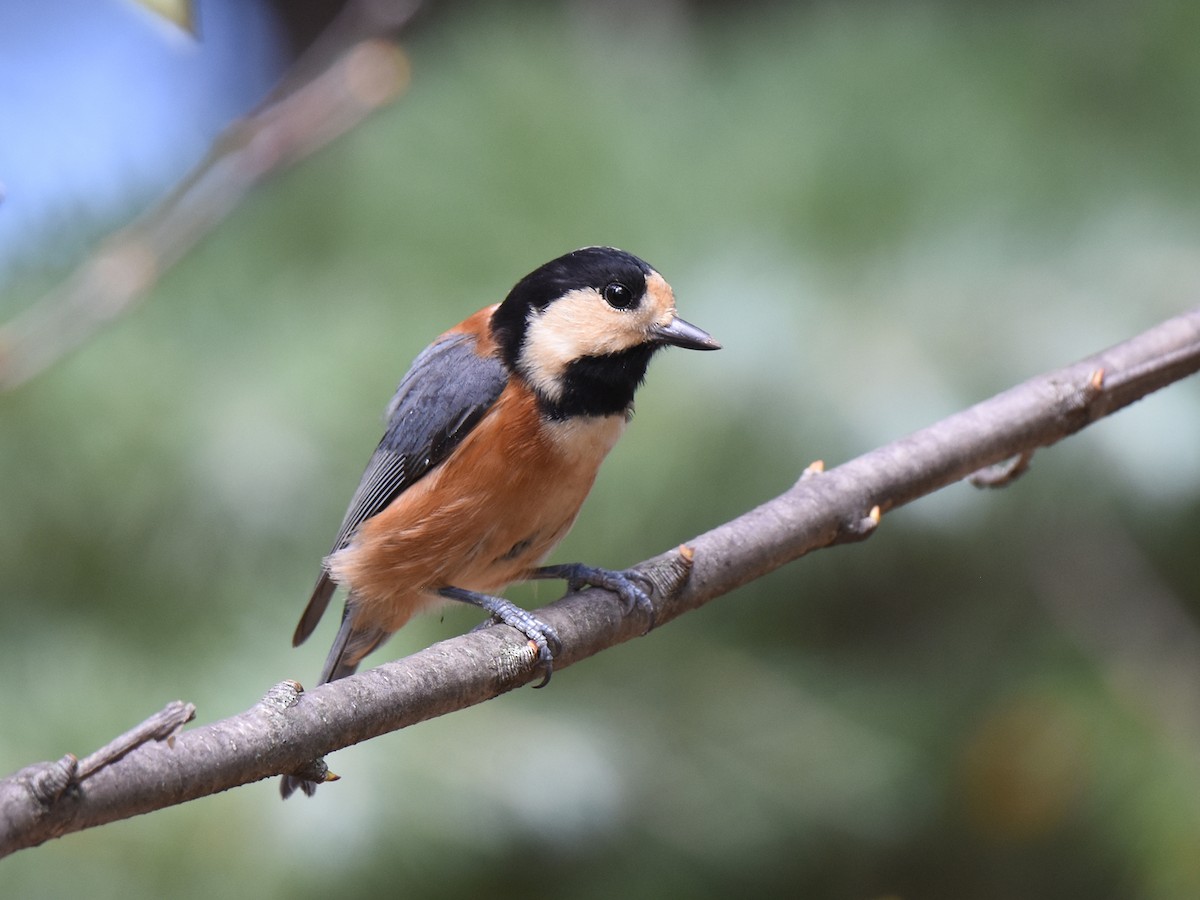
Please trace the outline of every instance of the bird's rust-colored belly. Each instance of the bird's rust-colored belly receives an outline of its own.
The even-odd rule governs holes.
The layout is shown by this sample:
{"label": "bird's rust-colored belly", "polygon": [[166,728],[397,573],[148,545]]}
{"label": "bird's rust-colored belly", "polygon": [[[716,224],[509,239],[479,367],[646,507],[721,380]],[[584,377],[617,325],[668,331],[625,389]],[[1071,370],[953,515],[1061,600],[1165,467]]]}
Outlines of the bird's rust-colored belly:
{"label": "bird's rust-colored belly", "polygon": [[349,588],[360,626],[377,625],[389,631],[397,630],[417,611],[439,601],[435,591],[448,585],[492,594],[525,577],[565,537],[594,481],[599,465],[625,428],[624,415],[543,423],[533,397],[511,384],[483,420],[443,464],[436,468],[361,527],[350,545],[330,557],[331,575]]}

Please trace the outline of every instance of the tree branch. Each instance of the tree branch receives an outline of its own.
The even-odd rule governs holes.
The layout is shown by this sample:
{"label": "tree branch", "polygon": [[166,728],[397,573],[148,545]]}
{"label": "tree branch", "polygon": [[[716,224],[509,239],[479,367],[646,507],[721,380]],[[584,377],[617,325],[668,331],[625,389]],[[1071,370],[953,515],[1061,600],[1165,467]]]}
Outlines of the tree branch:
{"label": "tree branch", "polygon": [[394,1],[382,4],[351,3],[338,25],[292,69],[288,79],[267,105],[233,124],[218,138],[204,160],[163,200],[131,224],[108,237],[67,278],[20,315],[0,327],[0,392],[17,388],[87,341],[106,325],[135,307],[162,275],[229,214],[255,185],[317,151],[399,96],[409,85],[408,61],[397,45],[384,38],[363,38],[363,33],[395,33],[414,14],[417,3]]}
{"label": "tree branch", "polygon": [[[784,494],[638,567],[654,584],[655,622],[660,625],[816,549],[870,536],[885,512],[1015,456],[1020,461],[1008,470],[992,470],[980,480],[987,484],[1006,484],[1027,467],[1029,455],[1162,387],[1200,369],[1200,312],[1199,308],[1162,323],[1139,336],[1071,366],[1037,377],[942,421],[826,472],[814,465]],[[168,806],[276,775],[297,773],[321,779],[326,771],[320,757],[328,752],[493,698],[538,677],[530,645],[514,630],[498,626],[440,642],[414,655],[303,693],[295,681],[278,684],[250,711],[161,740],[179,724],[169,714],[164,725],[142,729],[84,774],[69,762],[35,764],[0,781],[0,856],[50,838]],[[617,597],[594,589],[568,595],[538,612],[563,639],[555,667],[561,669],[643,632],[648,622],[639,615],[623,616]]]}

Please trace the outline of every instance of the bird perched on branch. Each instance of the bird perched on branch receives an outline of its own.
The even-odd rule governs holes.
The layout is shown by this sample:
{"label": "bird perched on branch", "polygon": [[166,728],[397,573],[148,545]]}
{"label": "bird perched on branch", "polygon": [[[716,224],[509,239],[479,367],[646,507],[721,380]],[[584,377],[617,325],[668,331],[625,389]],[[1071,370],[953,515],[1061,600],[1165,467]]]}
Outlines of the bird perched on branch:
{"label": "bird perched on branch", "polygon": [[[292,641],[297,646],[311,635],[339,583],[348,589],[342,621],[320,677],[320,684],[353,674],[362,659],[419,612],[448,598],[472,604],[520,631],[537,646],[545,683],[550,676],[557,637],[549,625],[496,594],[513,582],[537,578],[564,578],[572,590],[589,584],[618,593],[627,612],[638,607],[651,614],[650,600],[634,574],[576,564],[538,566],[569,531],[604,459],[630,420],[634,395],[655,352],[666,345],[709,351],[721,346],[704,331],[677,317],[672,288],[651,266],[629,253],[608,247],[588,247],[561,256],[520,279],[502,303],[482,309],[442,335],[416,358],[388,407],[386,431],[364,472]],[[286,775],[281,788],[285,799],[298,787],[312,795],[316,783]]]}

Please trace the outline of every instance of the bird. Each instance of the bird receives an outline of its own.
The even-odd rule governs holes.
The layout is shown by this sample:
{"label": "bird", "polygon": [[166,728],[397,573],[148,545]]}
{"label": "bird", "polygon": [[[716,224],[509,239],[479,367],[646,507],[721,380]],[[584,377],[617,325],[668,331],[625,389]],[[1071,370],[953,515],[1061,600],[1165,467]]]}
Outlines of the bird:
{"label": "bird", "polygon": [[[617,593],[627,614],[637,607],[652,618],[653,608],[638,575],[576,563],[542,565],[572,526],[602,463],[632,418],[634,396],[656,351],[668,346],[713,351],[721,346],[705,331],[678,317],[673,289],[653,267],[635,255],[609,246],[577,248],[535,269],[515,284],[502,302],[481,309],[438,337],[416,357],[387,408],[385,431],[362,476],[292,639],[297,647],[312,634],[339,585],[347,589],[341,624],[320,676],[321,685],[354,673],[362,660],[418,613],[452,599],[482,608],[493,621],[513,626],[536,645],[546,685],[560,644],[552,626],[497,594],[516,581],[545,578],[565,579],[570,590],[597,586]],[[285,799],[298,788],[312,796],[317,783],[297,776],[284,776],[280,791]]]}

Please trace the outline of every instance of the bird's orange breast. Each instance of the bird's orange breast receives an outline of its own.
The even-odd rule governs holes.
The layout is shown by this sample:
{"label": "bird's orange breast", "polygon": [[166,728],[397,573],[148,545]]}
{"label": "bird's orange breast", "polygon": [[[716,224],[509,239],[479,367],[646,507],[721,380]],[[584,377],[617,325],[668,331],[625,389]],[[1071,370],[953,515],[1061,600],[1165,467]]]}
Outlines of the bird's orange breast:
{"label": "bird's orange breast", "polygon": [[436,590],[448,585],[492,594],[525,577],[565,537],[595,479],[599,466],[626,426],[622,415],[543,422],[534,396],[516,380],[508,385],[490,411],[448,459],[362,525],[348,546],[329,557],[332,577],[350,589],[359,627],[377,626],[391,632],[400,628],[416,611],[438,601]]}

